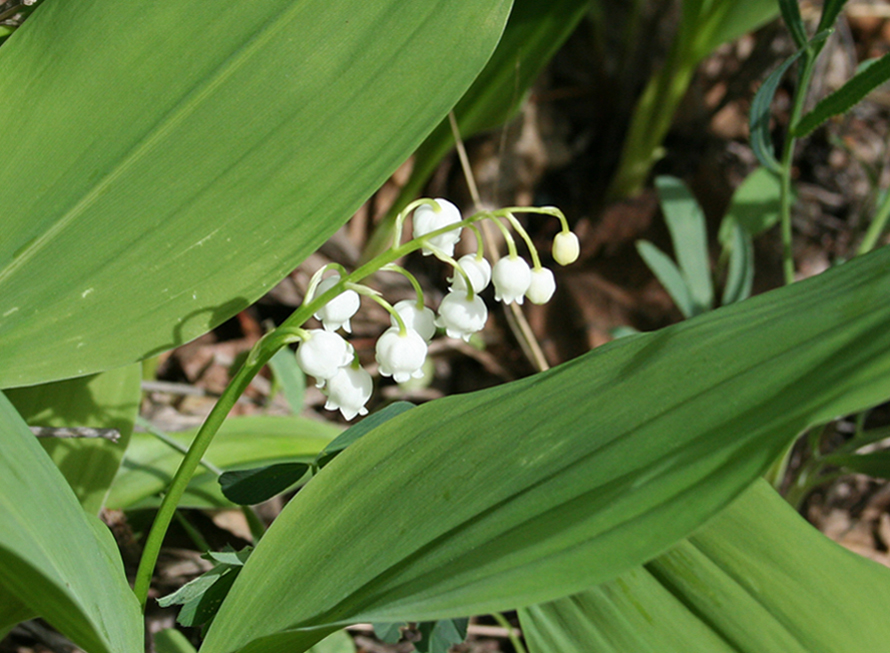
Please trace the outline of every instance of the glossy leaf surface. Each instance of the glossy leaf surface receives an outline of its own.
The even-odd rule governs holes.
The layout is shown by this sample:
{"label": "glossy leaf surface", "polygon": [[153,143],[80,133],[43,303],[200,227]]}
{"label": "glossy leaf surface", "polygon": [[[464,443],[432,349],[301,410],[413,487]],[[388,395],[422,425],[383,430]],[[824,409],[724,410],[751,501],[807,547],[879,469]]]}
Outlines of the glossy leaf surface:
{"label": "glossy leaf surface", "polygon": [[759,653],[765,651],[812,653],[881,650],[890,637],[890,624],[883,614],[883,607],[890,598],[890,570],[848,551],[817,532],[764,482],[759,482],[700,531],[651,563],[583,593],[520,611],[523,630],[531,653],[622,653],[626,651],[661,653]]}
{"label": "glossy leaf surface", "polygon": [[757,478],[805,426],[869,406],[890,396],[890,304],[890,251],[885,248],[813,278],[706,314],[658,332],[622,339],[545,373],[485,391],[430,402],[387,421],[344,451],[291,501],[260,542],[225,601],[203,647],[203,653],[273,650],[271,645],[312,643],[308,629],[356,620],[386,622],[435,619],[512,608],[564,596],[608,580],[658,555],[717,513]]}
{"label": "glossy leaf surface", "polygon": [[116,367],[185,343],[249,305],[329,237],[415,148],[463,94],[494,51],[510,10],[510,0],[452,1],[267,0],[255,3],[161,0],[147,4],[99,0],[45,3],[0,49],[0,137],[7,145],[0,163],[0,204],[6,207],[0,229],[0,387],[36,384]]}
{"label": "glossy leaf surface", "polygon": [[86,514],[65,479],[43,450],[4,395],[0,394],[0,515],[0,586],[5,596],[12,596],[90,653],[131,653],[142,649],[142,621],[137,602],[127,582],[115,543],[108,529],[95,518]]}

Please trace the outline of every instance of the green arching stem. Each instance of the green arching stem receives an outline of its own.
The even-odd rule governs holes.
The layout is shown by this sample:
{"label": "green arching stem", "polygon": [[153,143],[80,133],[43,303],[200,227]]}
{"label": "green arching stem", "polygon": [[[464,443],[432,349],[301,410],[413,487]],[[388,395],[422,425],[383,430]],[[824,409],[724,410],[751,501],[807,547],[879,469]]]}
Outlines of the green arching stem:
{"label": "green arching stem", "polygon": [[[238,399],[253,379],[280,348],[305,337],[308,333],[299,327],[312,315],[346,288],[346,284],[358,282],[384,266],[422,247],[421,238],[391,249],[365,264],[317,297],[304,304],[285,320],[280,327],[264,336],[254,346],[241,368],[237,371],[205,420],[179,466],[161,503],[147,538],[136,576],[133,591],[143,611],[146,604],[151,580],[164,537],[173,518],[178,504],[209,445]],[[459,222],[431,232],[427,237],[434,237],[471,224],[489,215],[480,213]]]}
{"label": "green arching stem", "polygon": [[467,227],[474,233],[475,240],[477,245],[476,258],[477,261],[481,261],[484,257],[484,245],[482,233],[479,229],[475,224],[472,224]]}
{"label": "green arching stem", "polygon": [[388,301],[384,299],[378,292],[364,285],[353,284],[349,287],[362,295],[368,297],[380,305],[397,321],[399,329],[399,335],[403,337],[407,335],[407,327],[403,319]]}
{"label": "green arching stem", "polygon": [[414,275],[404,268],[396,264],[392,263],[386,265],[381,268],[382,271],[389,271],[396,272],[403,275],[411,284],[416,294],[417,299],[416,304],[417,309],[421,310],[425,308],[424,295],[421,285]]}
{"label": "green arching stem", "polygon": [[[136,424],[155,437],[176,451],[184,455],[188,453],[188,448],[177,441],[168,434],[155,427],[147,420],[137,415],[136,420]],[[259,540],[266,530],[264,525],[257,515],[253,508],[249,506],[240,506],[250,529],[255,542]],[[222,469],[203,457],[200,460],[200,465],[204,467],[213,474],[220,476],[225,472]]]}
{"label": "green arching stem", "polygon": [[493,613],[491,615],[500,626],[506,630],[507,636],[516,653],[526,653],[526,650],[522,643],[516,635],[514,628],[502,614],[498,613]]}
{"label": "green arching stem", "polygon": [[527,232],[512,213],[507,213],[506,217],[510,222],[516,232],[520,234],[520,235],[526,243],[533,261],[533,268],[537,270],[541,269],[540,259],[536,248]]}
{"label": "green arching stem", "polygon": [[780,216],[783,247],[783,267],[785,283],[789,284],[794,282],[794,267],[792,243],[791,206],[792,202],[791,173],[796,139],[794,135],[795,128],[801,118],[808,89],[813,74],[815,62],[822,45],[810,45],[802,56],[801,69],[795,94],[789,123],[780,164]]}
{"label": "green arching stem", "polygon": [[426,205],[431,206],[436,213],[441,212],[442,208],[435,200],[427,198],[421,198],[410,203],[396,216],[392,249],[399,247],[402,239],[402,233],[404,222],[409,214],[421,205]]}
{"label": "green arching stem", "polygon": [[426,243],[426,248],[430,250],[438,259],[452,266],[456,272],[462,276],[465,282],[467,289],[467,299],[472,300],[474,296],[475,292],[468,274],[456,260],[437,247],[427,244]]}
{"label": "green arching stem", "polygon": [[509,213],[527,213],[552,216],[559,219],[563,232],[571,232],[568,222],[563,212],[556,207],[549,206],[547,207],[512,207],[493,211],[492,214],[498,216],[505,216]]}
{"label": "green arching stem", "polygon": [[493,221],[501,231],[505,238],[510,258],[513,259],[519,257],[516,249],[515,241],[506,226],[499,220],[495,218]]}
{"label": "green arching stem", "polygon": [[175,517],[177,521],[200,551],[207,551],[211,550],[210,545],[197,528],[190,523],[179,509],[175,513]]}

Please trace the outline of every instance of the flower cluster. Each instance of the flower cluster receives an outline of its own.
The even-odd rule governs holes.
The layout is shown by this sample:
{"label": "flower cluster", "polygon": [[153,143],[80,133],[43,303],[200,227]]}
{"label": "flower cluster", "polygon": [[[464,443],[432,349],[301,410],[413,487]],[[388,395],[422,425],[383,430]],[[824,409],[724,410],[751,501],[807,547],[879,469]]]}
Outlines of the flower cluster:
{"label": "flower cluster", "polygon": [[[481,213],[464,220],[455,204],[441,198],[434,200],[419,200],[408,207],[396,220],[396,238],[392,249],[380,258],[390,260],[419,248],[425,256],[434,256],[454,267],[448,292],[440,303],[437,315],[425,305],[421,286],[408,271],[384,260],[378,268],[401,273],[407,277],[417,292],[417,300],[403,300],[392,306],[372,289],[342,277],[343,268],[324,278],[327,267],[319,270],[310,283],[306,301],[310,302],[335,289],[340,289],[319,307],[315,314],[324,328],[302,331],[296,355],[298,364],[305,373],[314,377],[327,397],[325,408],[340,411],[347,420],[367,413],[365,406],[371,395],[373,386],[370,374],[360,366],[353,348],[337,331],[351,332],[350,321],[359,309],[361,294],[379,303],[391,314],[391,326],[379,338],[376,345],[376,358],[380,374],[402,383],[422,376],[429,345],[439,326],[449,337],[467,340],[486,325],[488,310],[480,294],[493,284],[496,302],[523,304],[524,298],[535,304],[544,304],[552,298],[557,286],[552,271],[542,266],[532,241],[513,214],[519,212],[539,213],[560,218],[563,228],[553,241],[552,257],[558,264],[567,265],[578,259],[579,241],[569,229],[562,213],[553,208],[533,209],[520,208]],[[492,266],[483,255],[481,234],[474,223],[491,218],[504,234],[509,252]],[[465,227],[476,235],[477,251],[454,260],[453,253]],[[499,218],[503,218],[527,243],[532,260],[532,266],[517,254],[516,245],[508,229]],[[400,244],[403,221],[413,208],[413,240],[404,245]]]}

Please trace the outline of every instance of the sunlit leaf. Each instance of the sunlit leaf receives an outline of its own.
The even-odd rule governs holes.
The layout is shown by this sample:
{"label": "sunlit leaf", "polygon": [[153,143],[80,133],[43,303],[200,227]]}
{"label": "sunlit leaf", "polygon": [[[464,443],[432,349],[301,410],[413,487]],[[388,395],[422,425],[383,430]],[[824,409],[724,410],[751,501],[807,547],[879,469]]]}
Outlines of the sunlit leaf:
{"label": "sunlit leaf", "polygon": [[256,548],[230,592],[204,642],[202,653],[263,652],[287,645],[300,652],[325,630],[353,620],[379,622],[424,621],[512,608],[553,599],[605,582],[655,557],[719,512],[765,471],[796,434],[809,425],[870,406],[890,396],[890,304],[880,299],[890,295],[890,250],[884,248],[812,278],[655,332],[622,339],[542,374],[491,389],[430,402],[385,422],[345,450],[290,501]]}
{"label": "sunlit leaf", "polygon": [[4,207],[0,236],[0,387],[26,385],[96,372],[150,356],[196,337],[251,304],[328,238],[421,142],[468,88],[496,46],[510,10],[510,0],[449,1],[279,0],[221,4],[213,0],[159,0],[149,3],[87,0],[45,3],[0,49],[0,139],[5,145],[0,164],[0,202]]}
{"label": "sunlit leaf", "polygon": [[805,521],[762,480],[693,536],[645,566],[583,593],[520,611],[522,628],[531,653],[623,653],[627,651],[657,651],[661,653],[723,653],[777,651],[792,653],[825,653],[882,650],[890,637],[890,624],[882,611],[890,597],[890,570],[856,555],[831,542]]}

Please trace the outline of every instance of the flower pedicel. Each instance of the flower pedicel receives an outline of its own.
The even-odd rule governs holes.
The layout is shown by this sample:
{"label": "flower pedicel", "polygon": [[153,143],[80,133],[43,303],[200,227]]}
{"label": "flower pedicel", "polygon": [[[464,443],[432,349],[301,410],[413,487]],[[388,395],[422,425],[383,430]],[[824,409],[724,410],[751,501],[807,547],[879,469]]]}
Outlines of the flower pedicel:
{"label": "flower pedicel", "polygon": [[[382,263],[376,268],[401,273],[410,281],[418,297],[414,300],[403,300],[392,306],[377,291],[352,281],[340,265],[330,265],[338,271],[323,279],[326,268],[319,270],[310,283],[307,301],[337,287],[341,291],[316,311],[315,317],[321,320],[324,328],[311,330],[293,329],[299,342],[295,357],[301,369],[313,378],[327,396],[326,409],[340,410],[346,420],[368,413],[365,406],[372,393],[373,385],[370,375],[359,364],[352,346],[335,332],[341,329],[350,333],[350,321],[360,307],[360,294],[382,305],[390,313],[392,326],[379,337],[375,350],[381,376],[391,376],[398,384],[420,376],[436,326],[444,329],[447,336],[467,340],[486,325],[488,309],[479,294],[493,282],[497,302],[522,304],[525,297],[537,305],[551,300],[556,288],[553,272],[541,265],[537,249],[513,213],[535,213],[559,218],[563,228],[553,240],[552,255],[557,264],[567,265],[578,259],[580,247],[577,236],[570,231],[562,212],[552,207],[523,207],[482,212],[464,220],[456,206],[447,200],[417,200],[396,218],[396,236],[391,250],[380,257],[392,260],[418,248],[426,255],[435,256],[453,268],[449,291],[440,303],[437,315],[425,305],[421,286],[408,271],[392,263]],[[491,219],[503,233],[509,252],[492,267],[483,255],[481,234],[475,222]],[[479,250],[456,261],[451,257],[465,227],[475,234]],[[503,219],[528,245],[532,265],[518,255],[515,242]],[[413,209],[413,240],[402,246],[401,235],[404,220]]]}

